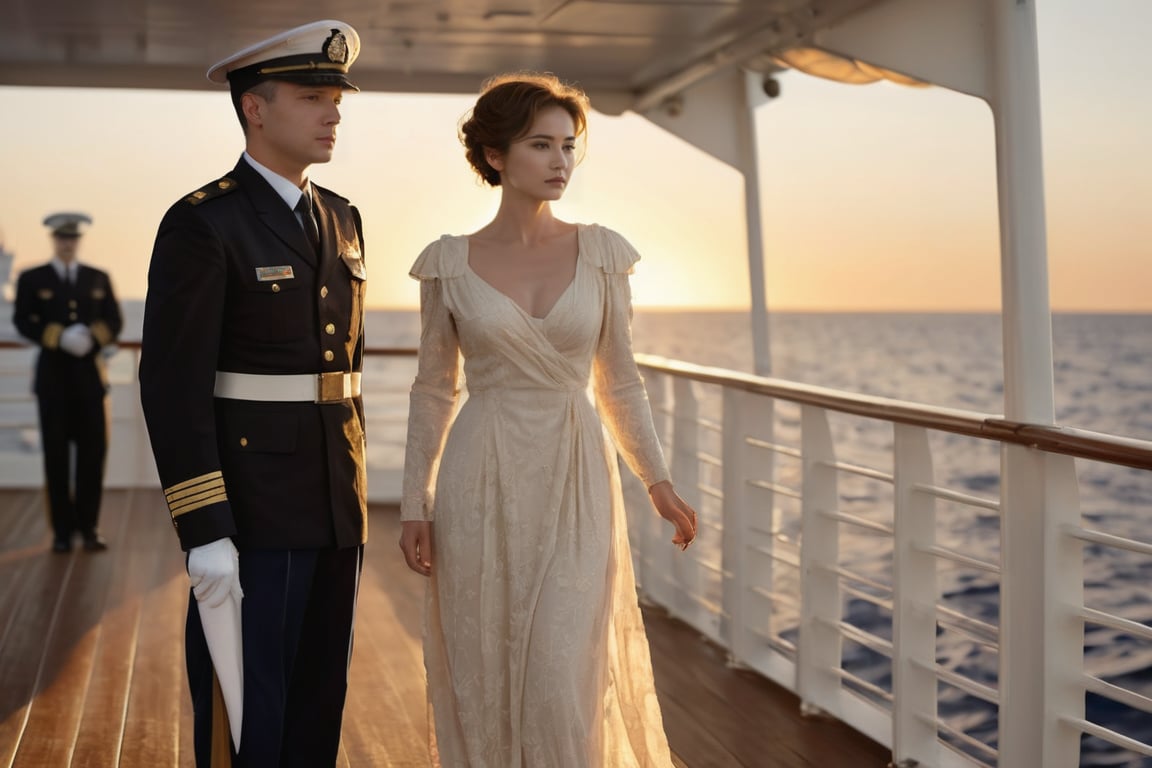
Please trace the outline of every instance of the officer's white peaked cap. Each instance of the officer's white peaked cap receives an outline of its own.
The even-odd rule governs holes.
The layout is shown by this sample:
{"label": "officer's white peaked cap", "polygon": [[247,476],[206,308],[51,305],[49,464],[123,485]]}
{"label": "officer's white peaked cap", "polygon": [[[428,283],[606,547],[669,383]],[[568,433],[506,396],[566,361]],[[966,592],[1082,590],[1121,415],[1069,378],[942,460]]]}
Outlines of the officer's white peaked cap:
{"label": "officer's white peaked cap", "polygon": [[321,20],[291,29],[238,51],[212,66],[206,74],[211,82],[231,84],[232,93],[242,93],[263,80],[275,79],[304,84],[336,85],[349,90],[360,90],[347,79],[348,69],[360,54],[360,40],[358,34],[348,23],[334,20]]}

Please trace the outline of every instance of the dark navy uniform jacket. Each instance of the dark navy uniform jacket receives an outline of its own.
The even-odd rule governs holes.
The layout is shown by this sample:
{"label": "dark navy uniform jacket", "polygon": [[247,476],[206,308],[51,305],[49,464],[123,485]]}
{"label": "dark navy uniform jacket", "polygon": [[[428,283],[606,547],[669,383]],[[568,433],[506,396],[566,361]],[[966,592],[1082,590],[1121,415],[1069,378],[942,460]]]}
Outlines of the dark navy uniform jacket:
{"label": "dark navy uniform jacket", "polygon": [[160,223],[149,270],[139,375],[142,403],[158,471],[182,548],[187,549],[230,535],[241,548],[282,549],[358,546],[366,539],[366,497],[364,413],[360,397],[319,404],[311,402],[263,402],[217,398],[213,396],[216,371],[256,374],[311,374],[361,371],[366,272],[360,215],[345,198],[313,184],[315,210],[324,252],[318,258],[293,211],[259,173],[242,159],[231,173],[173,204]]}
{"label": "dark navy uniform jacket", "polygon": [[[52,265],[48,263],[25,271],[18,277],[13,322],[20,334],[41,347],[35,370],[34,392],[40,397],[87,397],[100,400],[107,391],[107,379],[100,348],[114,342],[122,329],[122,316],[107,272],[84,265],[78,265],[75,284],[71,285],[61,279]],[[59,339],[65,328],[75,323],[88,325],[94,341],[93,348],[83,357],[76,357],[59,348]]]}

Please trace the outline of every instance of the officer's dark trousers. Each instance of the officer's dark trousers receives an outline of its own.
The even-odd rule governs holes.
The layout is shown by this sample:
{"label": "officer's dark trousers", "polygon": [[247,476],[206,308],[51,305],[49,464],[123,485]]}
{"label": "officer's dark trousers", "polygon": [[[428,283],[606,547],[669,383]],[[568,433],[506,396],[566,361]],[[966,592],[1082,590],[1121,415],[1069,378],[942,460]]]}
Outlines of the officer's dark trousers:
{"label": "officer's dark trousers", "polygon": [[[317,550],[242,550],[239,559],[244,596],[242,604],[244,699],[240,752],[233,759],[233,768],[325,768],[336,764],[352,643],[354,614],[363,547]],[[198,768],[209,768],[212,741],[213,671],[196,604],[191,592],[185,639],[189,682],[194,704],[196,761]]]}
{"label": "officer's dark trousers", "polygon": [[[51,523],[56,540],[68,541],[77,530],[87,538],[96,534],[98,522],[108,439],[107,398],[102,395],[70,393],[60,396],[42,396],[38,399],[43,457]],[[75,487],[73,495],[70,446],[74,442],[76,446]]]}

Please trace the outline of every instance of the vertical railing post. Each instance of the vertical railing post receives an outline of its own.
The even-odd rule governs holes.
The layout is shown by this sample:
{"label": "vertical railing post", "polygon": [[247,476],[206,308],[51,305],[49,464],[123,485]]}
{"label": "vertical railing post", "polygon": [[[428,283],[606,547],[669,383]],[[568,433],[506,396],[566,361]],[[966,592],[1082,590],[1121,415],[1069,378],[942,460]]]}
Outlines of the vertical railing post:
{"label": "vertical railing post", "polygon": [[[674,377],[672,385],[674,400],[672,450],[670,469],[678,494],[695,509],[700,509],[699,417],[699,404],[692,380],[685,377]],[[672,533],[662,529],[663,559],[667,566],[668,588],[665,605],[676,615],[696,624],[696,604],[690,598],[698,591],[693,564],[667,542]]]}
{"label": "vertical railing post", "polygon": [[1080,720],[1085,717],[1085,693],[1083,685],[1084,627],[1079,611],[1084,605],[1083,544],[1065,532],[1065,526],[1078,525],[1081,517],[1079,484],[1075,458],[1048,453],[1044,458],[1045,496],[1049,524],[1046,528],[1044,549],[1047,553],[1044,577],[1047,607],[1044,630],[1048,645],[1045,666],[1047,713],[1044,737],[1046,766],[1051,765],[1057,768],[1072,768],[1077,765],[1081,734],[1075,727],[1061,721],[1064,717]]}
{"label": "vertical railing post", "polygon": [[725,387],[723,391],[722,414],[722,490],[723,494],[722,537],[722,598],[723,608],[719,632],[734,659],[742,658],[745,631],[743,597],[746,588],[743,544],[746,508],[745,480],[746,474],[745,430],[744,419],[751,411],[747,406],[750,395],[740,389]]}
{"label": "vertical railing post", "polygon": [[723,427],[723,483],[724,503],[722,557],[724,580],[723,598],[725,618],[720,630],[735,661],[746,662],[756,656],[761,656],[766,643],[748,630],[757,624],[767,627],[768,621],[759,622],[757,599],[751,590],[753,586],[772,592],[773,586],[771,562],[761,553],[754,558],[762,564],[754,569],[749,552],[754,547],[771,548],[773,541],[771,534],[773,507],[771,497],[766,505],[754,506],[753,498],[763,498],[763,493],[753,495],[750,480],[754,477],[771,479],[774,474],[775,454],[749,446],[747,438],[752,437],[769,442],[773,441],[774,401],[730,386],[724,390]]}
{"label": "vertical railing post", "polygon": [[895,502],[893,555],[894,606],[893,629],[893,755],[895,765],[938,765],[940,747],[933,722],[937,715],[937,680],[933,671],[936,661],[936,603],[938,594],[935,558],[925,550],[935,544],[935,498],[916,489],[917,485],[931,485],[934,480],[933,462],[927,429],[896,423],[894,464]]}
{"label": "vertical railing post", "polygon": [[1003,445],[1004,482],[1003,498],[1001,671],[1000,764],[1004,768],[1075,768],[1079,765],[1080,735],[1077,729],[1061,722],[1061,716],[1080,718],[1084,715],[1084,691],[1080,683],[1083,666],[1083,630],[1077,614],[1083,603],[1082,555],[1077,541],[1064,533],[1064,527],[1079,524],[1079,499],[1074,458],[1042,453],[1027,446]]}
{"label": "vertical railing post", "polygon": [[[664,584],[669,575],[665,567],[670,548],[659,546],[660,520],[639,480],[629,485],[636,490],[637,507],[631,510],[629,529],[637,534],[631,538],[636,566],[636,578],[643,592],[655,601],[665,605],[667,590]],[[669,396],[670,376],[651,370],[645,370],[644,378],[655,429],[667,456],[670,448],[674,449],[669,411],[672,406]]]}
{"label": "vertical railing post", "polygon": [[841,665],[841,636],[838,626],[842,612],[839,575],[833,570],[839,563],[839,524],[825,513],[836,511],[838,504],[837,472],[834,465],[836,456],[826,410],[806,404],[801,410],[803,478],[802,485],[800,558],[802,586],[801,621],[797,657],[797,692],[805,709],[822,709],[838,715],[839,677],[835,672]]}

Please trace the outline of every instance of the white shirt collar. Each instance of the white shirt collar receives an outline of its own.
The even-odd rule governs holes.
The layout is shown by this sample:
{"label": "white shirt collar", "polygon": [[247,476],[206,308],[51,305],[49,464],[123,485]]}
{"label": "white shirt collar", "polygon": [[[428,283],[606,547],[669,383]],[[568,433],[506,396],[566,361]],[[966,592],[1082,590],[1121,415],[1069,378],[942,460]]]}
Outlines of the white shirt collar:
{"label": "white shirt collar", "polygon": [[[295,209],[300,197],[306,193],[296,186],[293,182],[269,169],[258,162],[245,151],[242,156],[244,160],[266,180],[291,209]],[[310,182],[305,180],[305,191],[309,188]]]}
{"label": "white shirt collar", "polygon": [[[50,263],[61,280],[65,280],[67,273],[67,264],[58,258],[54,257],[53,258]],[[74,265],[73,275],[78,274],[80,264],[78,260],[74,260],[70,263]]]}

